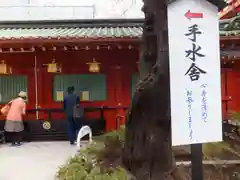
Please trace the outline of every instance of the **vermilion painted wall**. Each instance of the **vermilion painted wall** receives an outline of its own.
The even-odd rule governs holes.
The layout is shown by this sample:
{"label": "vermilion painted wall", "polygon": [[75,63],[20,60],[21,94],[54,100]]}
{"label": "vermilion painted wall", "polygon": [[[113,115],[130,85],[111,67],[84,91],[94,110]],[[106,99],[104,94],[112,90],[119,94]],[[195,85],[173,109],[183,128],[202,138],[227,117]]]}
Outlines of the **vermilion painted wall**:
{"label": "vermilion painted wall", "polygon": [[[0,54],[0,61],[5,59],[5,63],[12,66],[14,75],[27,75],[28,77],[28,90],[29,92],[28,97],[29,101],[28,108],[34,108],[35,106],[35,98],[34,73],[34,55],[32,54],[15,54],[11,53],[13,54]],[[35,118],[35,115],[30,114],[29,117],[30,119]],[[4,117],[0,115],[1,116],[0,119],[4,119]]]}
{"label": "vermilion painted wall", "polygon": [[231,65],[228,69],[222,72],[222,87],[223,101],[226,103],[223,103],[223,105],[224,111],[225,113],[227,108],[228,112],[240,112],[240,92],[239,88],[240,82],[240,62],[236,61],[235,62],[235,63]]}
{"label": "vermilion painted wall", "polygon": [[[62,64],[62,73],[67,74],[78,73],[76,74],[88,73],[88,67],[85,63],[90,61],[94,58],[101,63],[101,72],[107,75],[107,101],[82,102],[83,107],[96,106],[100,107],[103,106],[115,107],[120,106],[129,106],[131,99],[131,82],[132,74],[137,71],[137,62],[139,58],[138,50],[130,49],[132,50],[125,49],[127,50],[93,50],[74,52],[67,52],[63,51],[59,52],[45,52],[14,54],[0,54],[0,60],[5,60],[13,69],[13,74],[23,74],[28,76],[28,93],[29,99],[28,108],[35,108],[35,91],[34,68],[34,59],[37,58],[38,74],[38,105],[42,108],[61,108],[62,104],[53,101],[53,80],[54,74],[48,73],[46,69],[47,68],[42,65],[51,62],[52,58],[55,58],[58,63]],[[230,111],[240,111],[240,93],[238,89],[240,82],[240,64],[236,62],[231,70],[225,71],[222,68],[222,84],[223,110],[223,115],[225,115],[227,109]],[[108,111],[105,111],[104,114],[107,120],[107,124],[106,131],[113,130],[116,126],[116,115],[120,113],[115,110]],[[65,119],[64,114],[53,114],[53,119]],[[27,119],[36,119],[36,114],[28,114]],[[38,118],[47,119],[47,114],[40,113]],[[88,116],[99,116],[99,114],[93,113],[89,113]],[[231,96],[231,100],[227,99]],[[4,119],[1,116],[0,119]]]}
{"label": "vermilion painted wall", "polygon": [[239,89],[240,81],[240,62],[236,61],[235,60],[232,64],[230,60],[229,63],[228,68],[222,68],[221,77],[222,77],[221,82],[222,80],[222,100],[223,118],[226,119],[230,117],[226,114],[228,114],[232,112],[240,112],[240,93]]}
{"label": "vermilion painted wall", "polygon": [[[138,50],[123,50],[93,50],[74,52],[67,52],[63,51],[55,52],[43,52],[19,54],[0,54],[0,60],[4,58],[8,65],[11,65],[13,69],[13,74],[23,74],[28,76],[28,93],[29,99],[28,108],[35,108],[36,101],[35,100],[35,96],[34,63],[35,56],[37,58],[38,74],[38,105],[42,108],[61,108],[62,104],[53,101],[53,80],[54,74],[47,72],[47,68],[42,65],[49,63],[54,57],[59,64],[62,64],[62,74],[74,74],[89,73],[87,64],[85,63],[90,61],[94,58],[101,63],[101,73],[105,74],[107,78],[107,100],[105,101],[82,102],[83,107],[98,106],[96,107],[106,106],[112,107],[123,106],[128,106],[131,98],[131,81],[132,73],[136,71],[138,58]],[[116,123],[115,119],[117,114],[116,110],[109,110],[103,113],[107,119],[107,125],[106,129],[109,130],[116,128]],[[64,114],[58,114],[53,114],[53,119],[65,119]],[[39,119],[47,119],[47,114],[39,113]],[[28,119],[36,119],[35,113],[25,117]],[[89,113],[88,116],[99,116],[99,114]]]}

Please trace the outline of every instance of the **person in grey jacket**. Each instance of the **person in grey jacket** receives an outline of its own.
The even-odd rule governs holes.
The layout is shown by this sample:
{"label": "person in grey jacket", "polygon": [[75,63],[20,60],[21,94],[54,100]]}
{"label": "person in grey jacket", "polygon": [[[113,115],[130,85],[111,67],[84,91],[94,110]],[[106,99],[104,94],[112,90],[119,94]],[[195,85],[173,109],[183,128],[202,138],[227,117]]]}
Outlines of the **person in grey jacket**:
{"label": "person in grey jacket", "polygon": [[68,138],[70,142],[70,144],[74,144],[74,140],[75,141],[78,128],[75,119],[74,114],[75,108],[79,108],[80,106],[80,100],[79,96],[78,96],[74,93],[75,89],[74,86],[70,86],[72,87],[68,87],[67,92],[68,90],[68,94],[64,97],[63,107],[64,105],[64,110],[66,115],[68,127],[67,130],[68,134]]}

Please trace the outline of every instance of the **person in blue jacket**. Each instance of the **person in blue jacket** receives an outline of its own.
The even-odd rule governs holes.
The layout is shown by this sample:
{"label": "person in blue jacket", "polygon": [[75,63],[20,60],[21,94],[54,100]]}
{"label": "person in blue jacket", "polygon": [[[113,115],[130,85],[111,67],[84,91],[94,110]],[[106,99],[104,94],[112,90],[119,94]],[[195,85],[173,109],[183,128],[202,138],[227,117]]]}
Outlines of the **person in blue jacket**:
{"label": "person in blue jacket", "polygon": [[76,138],[76,136],[78,129],[75,117],[74,116],[74,112],[76,108],[80,108],[80,97],[75,94],[75,90],[74,86],[69,86],[67,90],[68,94],[64,97],[64,103],[63,101],[64,110],[66,115],[68,127],[67,132],[68,130],[68,138],[71,144],[73,145]]}

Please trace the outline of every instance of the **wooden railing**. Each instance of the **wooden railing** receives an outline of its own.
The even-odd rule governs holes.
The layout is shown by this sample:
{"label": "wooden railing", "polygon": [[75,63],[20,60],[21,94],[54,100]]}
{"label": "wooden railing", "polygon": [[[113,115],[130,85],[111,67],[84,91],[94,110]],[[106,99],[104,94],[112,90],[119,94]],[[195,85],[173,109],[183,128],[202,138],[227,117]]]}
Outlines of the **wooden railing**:
{"label": "wooden railing", "polygon": [[[98,119],[105,119],[104,115],[104,111],[105,112],[109,110],[115,110],[116,112],[116,114],[118,114],[118,110],[120,109],[125,110],[128,108],[126,107],[122,107],[116,106],[118,107],[112,107],[104,106],[102,107],[85,107],[84,110],[84,115],[89,112],[93,112],[100,111],[100,118]],[[47,118],[50,122],[52,119],[52,114],[55,113],[63,113],[64,111],[64,109],[60,108],[40,108],[38,109],[29,109],[27,110],[27,114],[39,112],[47,113],[48,114],[48,118]],[[123,115],[117,115],[116,120],[117,118],[118,117]]]}

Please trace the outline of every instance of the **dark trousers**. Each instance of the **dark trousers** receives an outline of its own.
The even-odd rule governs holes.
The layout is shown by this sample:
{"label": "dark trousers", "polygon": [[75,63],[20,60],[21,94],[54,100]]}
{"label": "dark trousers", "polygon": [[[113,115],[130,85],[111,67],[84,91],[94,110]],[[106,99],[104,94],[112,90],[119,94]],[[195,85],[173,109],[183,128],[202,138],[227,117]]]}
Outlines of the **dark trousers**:
{"label": "dark trousers", "polygon": [[12,143],[13,144],[18,143],[16,144],[20,144],[22,140],[22,133],[20,132],[8,132],[9,138]]}
{"label": "dark trousers", "polygon": [[78,128],[76,123],[73,117],[69,117],[67,118],[68,126],[68,130],[67,128],[68,132],[68,138],[71,143],[72,143],[76,140],[77,132]]}

